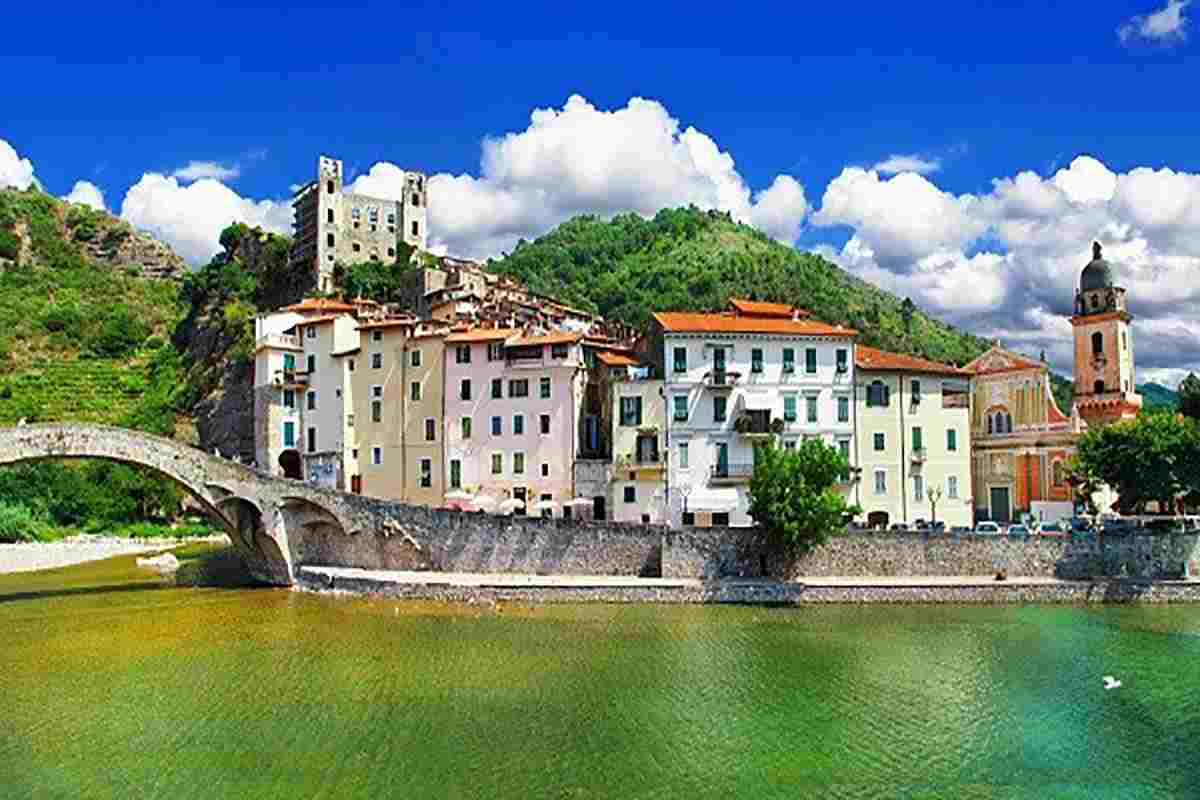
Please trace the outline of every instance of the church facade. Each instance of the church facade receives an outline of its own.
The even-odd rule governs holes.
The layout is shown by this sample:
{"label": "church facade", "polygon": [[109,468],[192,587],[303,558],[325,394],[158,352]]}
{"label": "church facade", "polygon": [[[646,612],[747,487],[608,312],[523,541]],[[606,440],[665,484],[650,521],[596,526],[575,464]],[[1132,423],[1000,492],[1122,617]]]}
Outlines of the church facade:
{"label": "church facade", "polygon": [[972,375],[971,424],[974,519],[1008,523],[1028,516],[1044,520],[1060,519],[1074,514],[1073,493],[1068,481],[1067,461],[1074,455],[1078,438],[1086,428],[1136,416],[1142,399],[1136,394],[1131,330],[1124,289],[1115,285],[1112,266],[1103,259],[1100,244],[1094,244],[1092,261],[1083,269],[1071,319],[1074,330],[1074,403],[1069,415],[1059,408],[1052,394],[1048,365],[1005,349],[998,343],[964,368]]}

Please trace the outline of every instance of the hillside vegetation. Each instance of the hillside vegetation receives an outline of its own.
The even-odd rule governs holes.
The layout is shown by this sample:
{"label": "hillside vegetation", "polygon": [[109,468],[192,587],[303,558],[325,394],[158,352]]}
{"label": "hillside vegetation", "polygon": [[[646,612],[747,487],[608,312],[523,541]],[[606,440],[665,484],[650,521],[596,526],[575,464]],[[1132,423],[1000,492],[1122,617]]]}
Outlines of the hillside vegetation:
{"label": "hillside vegetation", "polygon": [[517,278],[534,290],[643,328],[654,310],[712,310],[725,308],[730,296],[791,303],[828,322],[845,324],[861,332],[860,340],[863,344],[962,365],[988,348],[988,342],[934,319],[907,301],[853,277],[823,258],[776,242],[753,228],[733,221],[727,214],[690,208],[663,210],[650,220],[635,214],[621,214],[608,221],[592,216],[578,216],[532,242],[521,241],[512,253],[488,263],[491,269]]}

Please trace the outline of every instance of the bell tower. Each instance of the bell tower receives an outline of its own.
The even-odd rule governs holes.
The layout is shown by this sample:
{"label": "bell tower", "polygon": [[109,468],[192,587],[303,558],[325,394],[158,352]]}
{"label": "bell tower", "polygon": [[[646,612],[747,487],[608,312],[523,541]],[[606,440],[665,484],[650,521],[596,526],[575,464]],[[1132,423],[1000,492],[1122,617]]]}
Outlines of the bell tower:
{"label": "bell tower", "polygon": [[1093,259],[1083,269],[1075,301],[1075,313],[1071,320],[1074,330],[1074,404],[1081,418],[1090,425],[1110,422],[1135,416],[1142,405],[1142,398],[1136,393],[1130,327],[1132,317],[1127,310],[1125,289],[1115,285],[1113,266],[1103,259],[1101,243],[1093,242]]}

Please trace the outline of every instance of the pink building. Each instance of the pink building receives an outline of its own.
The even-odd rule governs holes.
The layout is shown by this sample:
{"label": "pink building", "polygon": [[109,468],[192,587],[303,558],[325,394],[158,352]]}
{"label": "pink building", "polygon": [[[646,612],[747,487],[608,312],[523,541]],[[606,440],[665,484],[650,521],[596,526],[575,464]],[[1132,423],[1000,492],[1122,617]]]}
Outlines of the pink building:
{"label": "pink building", "polygon": [[554,502],[553,516],[563,515],[563,503],[574,497],[573,472],[576,445],[580,440],[580,414],[587,373],[581,334],[559,333],[530,336],[511,329],[476,329],[449,334],[446,339],[444,409],[446,482],[447,492],[462,491],[490,497],[498,502],[513,497],[531,506],[540,501]]}

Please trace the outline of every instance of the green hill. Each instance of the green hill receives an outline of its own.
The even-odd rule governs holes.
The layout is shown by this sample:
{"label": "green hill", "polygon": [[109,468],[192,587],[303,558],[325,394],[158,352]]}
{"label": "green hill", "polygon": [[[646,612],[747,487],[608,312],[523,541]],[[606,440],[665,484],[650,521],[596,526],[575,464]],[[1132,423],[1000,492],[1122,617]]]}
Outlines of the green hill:
{"label": "green hill", "polygon": [[906,300],[857,279],[816,254],[802,252],[774,241],[747,225],[736,223],[727,214],[689,208],[660,211],[652,220],[627,213],[606,221],[594,216],[575,217],[533,242],[521,241],[511,254],[489,262],[489,269],[513,276],[535,290],[642,328],[654,310],[711,310],[724,308],[730,296],[791,303],[828,322],[843,323],[861,332],[861,343],[961,365],[983,352],[989,343],[932,318]]}
{"label": "green hill", "polygon": [[1136,386],[1137,390],[1143,397],[1144,407],[1158,407],[1178,410],[1179,400],[1177,392],[1159,384],[1153,383],[1148,383]]}

